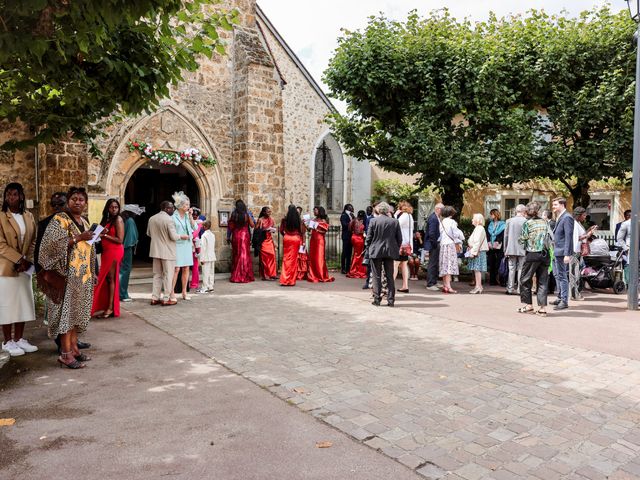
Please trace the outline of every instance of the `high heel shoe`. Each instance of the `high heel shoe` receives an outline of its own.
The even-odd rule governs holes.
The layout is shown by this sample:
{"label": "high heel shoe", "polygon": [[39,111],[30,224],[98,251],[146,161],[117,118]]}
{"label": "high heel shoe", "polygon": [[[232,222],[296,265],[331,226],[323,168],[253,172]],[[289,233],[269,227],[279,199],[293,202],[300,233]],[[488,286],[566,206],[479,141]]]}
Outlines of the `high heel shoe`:
{"label": "high heel shoe", "polygon": [[447,287],[443,287],[443,292],[449,294],[455,294],[459,293],[457,291]]}
{"label": "high heel shoe", "polygon": [[100,318],[105,319],[112,317],[114,317],[114,312],[112,311],[105,311],[100,317]]}
{"label": "high heel shoe", "polygon": [[477,287],[473,289],[468,293],[473,294],[482,294],[484,289]]}

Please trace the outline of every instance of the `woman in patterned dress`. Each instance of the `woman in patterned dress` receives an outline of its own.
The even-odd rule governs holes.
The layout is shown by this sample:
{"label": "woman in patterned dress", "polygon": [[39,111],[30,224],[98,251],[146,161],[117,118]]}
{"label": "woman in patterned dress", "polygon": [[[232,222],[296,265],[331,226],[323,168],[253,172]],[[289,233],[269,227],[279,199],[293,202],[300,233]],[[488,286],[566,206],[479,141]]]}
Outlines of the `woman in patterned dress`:
{"label": "woman in patterned dress", "polygon": [[457,223],[453,218],[457,211],[452,206],[445,206],[442,211],[442,220],[440,224],[440,244],[439,273],[443,280],[442,292],[454,294],[458,292],[451,288],[451,284],[452,276],[457,276],[459,272],[457,250],[456,244],[461,245],[464,240],[464,235],[459,229]]}
{"label": "woman in patterned dress", "polygon": [[83,215],[87,207],[88,197],[85,189],[72,187],[67,194],[67,211],[55,215],[47,227],[40,247],[39,261],[44,270],[53,270],[66,277],[66,286],[62,302],[57,304],[48,299],[48,337],[55,338],[60,334],[61,354],[58,358],[59,363],[71,369],[83,368],[90,358],[80,352],[77,345],[78,335],[86,330],[91,316],[96,267],[95,248],[87,242],[94,236],[88,222]]}
{"label": "woman in patterned dress", "polygon": [[475,284],[475,288],[468,293],[479,294],[483,293],[482,280],[482,273],[487,271],[487,256],[488,246],[486,232],[484,226],[485,220],[483,215],[478,213],[473,215],[472,222],[475,228],[468,240],[467,256],[469,257],[468,265],[468,269],[474,272]]}

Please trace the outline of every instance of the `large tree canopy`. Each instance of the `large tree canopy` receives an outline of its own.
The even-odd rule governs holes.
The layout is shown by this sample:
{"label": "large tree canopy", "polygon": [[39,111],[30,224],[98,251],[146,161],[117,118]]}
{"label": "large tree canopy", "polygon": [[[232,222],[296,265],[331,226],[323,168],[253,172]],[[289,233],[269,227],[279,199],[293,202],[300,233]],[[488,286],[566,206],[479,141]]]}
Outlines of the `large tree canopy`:
{"label": "large tree canopy", "polygon": [[[414,12],[406,22],[393,22],[382,17],[372,18],[363,32],[345,32],[325,74],[325,79],[334,95],[347,103],[347,115],[334,115],[332,128],[350,155],[376,162],[385,169],[419,175],[422,185],[435,184],[443,187],[445,200],[460,206],[462,181],[509,183],[537,176],[551,176],[573,186],[585,179],[622,175],[630,163],[630,124],[632,109],[634,56],[631,41],[634,25],[623,13],[615,14],[604,8],[585,13],[579,19],[565,19],[533,11],[523,17],[495,18],[476,24],[454,20],[445,9],[421,20]],[[588,145],[579,146],[584,137],[574,134],[587,128]],[[587,169],[581,166],[588,155]]]}
{"label": "large tree canopy", "polygon": [[182,80],[182,70],[193,71],[198,67],[197,56],[203,54],[210,57],[215,53],[224,53],[224,43],[218,34],[221,29],[230,30],[238,12],[213,9],[218,0],[19,0],[0,0],[0,118],[24,122],[31,130],[34,138],[21,142],[8,142],[2,147],[12,148],[59,139],[71,131],[76,138],[89,141],[99,134],[106,118],[119,114],[136,114],[156,106],[161,98],[168,96],[170,84]]}

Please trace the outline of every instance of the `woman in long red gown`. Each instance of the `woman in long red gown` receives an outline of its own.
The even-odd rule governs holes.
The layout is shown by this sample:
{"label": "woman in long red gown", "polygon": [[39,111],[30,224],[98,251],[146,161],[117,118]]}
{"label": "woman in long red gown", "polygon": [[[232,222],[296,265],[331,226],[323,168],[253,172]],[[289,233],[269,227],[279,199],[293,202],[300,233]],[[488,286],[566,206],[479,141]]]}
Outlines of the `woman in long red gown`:
{"label": "woman in long red gown", "polygon": [[119,280],[120,265],[124,255],[124,222],[120,214],[121,209],[119,201],[115,199],[109,199],[106,203],[102,213],[101,224],[104,228],[101,237],[102,252],[98,280],[94,293],[91,315],[102,312],[101,318],[120,317]]}
{"label": "woman in long red gown", "polygon": [[352,257],[352,262],[347,277],[352,278],[358,278],[362,279],[367,278],[367,269],[366,265],[363,265],[364,255],[364,244],[365,240],[364,233],[365,231],[364,222],[366,215],[365,211],[362,210],[358,212],[357,218],[351,221],[349,228],[352,234],[351,241],[353,250]]}
{"label": "woman in long red gown", "polygon": [[323,206],[314,207],[314,218],[313,222],[314,227],[312,230],[308,257],[309,261],[307,280],[314,283],[323,282],[333,282],[335,279],[329,276],[325,256],[325,236],[329,226],[328,217]]}
{"label": "woman in long red gown", "polygon": [[265,231],[265,237],[261,245],[259,254],[260,264],[260,273],[262,280],[270,281],[277,279],[277,271],[275,245],[272,235],[278,231],[273,227],[275,223],[272,217],[272,211],[270,207],[263,207],[260,213],[256,226],[257,229],[261,229]]}
{"label": "woman in long red gown", "polygon": [[280,231],[283,235],[283,259],[280,278],[280,284],[283,286],[291,286],[295,285],[298,275],[298,255],[305,229],[295,205],[290,205],[286,217],[281,221]]}
{"label": "woman in long red gown", "polygon": [[232,213],[229,223],[229,229],[231,234],[232,254],[232,269],[230,278],[230,282],[237,283],[248,283],[255,280],[253,270],[252,256],[250,251],[251,241],[249,227],[254,227],[255,223],[247,211],[247,207],[242,200],[237,200],[235,209]]}

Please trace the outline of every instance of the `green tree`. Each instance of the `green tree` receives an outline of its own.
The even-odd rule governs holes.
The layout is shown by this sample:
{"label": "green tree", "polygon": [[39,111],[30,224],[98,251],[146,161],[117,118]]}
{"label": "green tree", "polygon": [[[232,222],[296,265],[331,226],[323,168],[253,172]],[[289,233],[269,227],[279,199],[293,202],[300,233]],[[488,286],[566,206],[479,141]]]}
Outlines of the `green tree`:
{"label": "green tree", "polygon": [[[538,119],[528,108],[510,108],[517,93],[511,85],[499,82],[499,71],[505,59],[494,54],[491,58],[481,32],[468,22],[455,21],[445,9],[421,20],[414,12],[405,23],[390,21],[382,17],[372,18],[364,32],[345,32],[325,74],[325,80],[335,96],[348,104],[347,114],[333,116],[333,130],[350,155],[376,162],[383,168],[401,173],[418,174],[420,186],[435,185],[442,188],[444,201],[461,209],[463,192],[462,185],[465,179],[481,182],[495,180],[500,173],[499,160],[527,165],[533,150],[533,125]],[[500,44],[494,41],[490,46],[496,49]]]}
{"label": "green tree", "polygon": [[541,103],[546,109],[547,119],[542,130],[545,135],[542,152],[544,156],[536,173],[560,180],[570,191],[576,205],[587,207],[590,201],[589,182],[614,177],[624,179],[632,164],[633,124],[633,111],[635,91],[635,46],[632,40],[635,28],[626,11],[613,14],[607,7],[581,14],[576,20],[553,17],[544,19],[554,27],[554,32],[547,37],[541,62],[547,70],[547,92]]}
{"label": "green tree", "polygon": [[588,180],[623,175],[630,166],[634,57],[630,40],[634,25],[623,13],[612,14],[607,7],[583,13],[578,19],[567,19],[533,11],[524,16],[495,18],[474,25],[452,19],[445,9],[421,20],[414,12],[404,23],[390,21],[382,17],[372,18],[363,32],[345,32],[324,76],[333,94],[347,103],[347,114],[333,116],[333,130],[350,155],[376,162],[382,167],[397,172],[420,175],[420,185],[434,184],[443,188],[443,201],[460,207],[463,180],[508,184],[541,176],[561,180],[571,191],[577,204],[588,203]]}
{"label": "green tree", "polygon": [[238,11],[225,11],[214,7],[218,0],[82,0],[0,0],[0,117],[11,122],[20,121],[27,125],[34,135],[28,141],[8,141],[1,148],[18,148],[59,139],[71,132],[76,138],[89,142],[97,136],[108,122],[120,115],[133,115],[155,108],[161,98],[169,96],[169,86],[182,80],[182,72],[197,70],[199,55],[224,54],[225,48],[219,31],[231,29]]}

